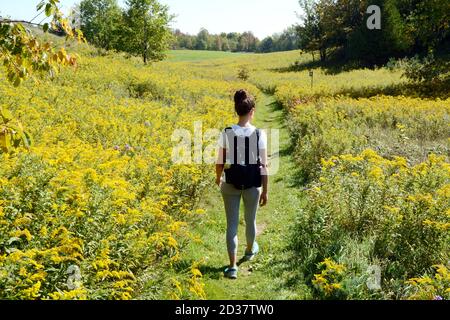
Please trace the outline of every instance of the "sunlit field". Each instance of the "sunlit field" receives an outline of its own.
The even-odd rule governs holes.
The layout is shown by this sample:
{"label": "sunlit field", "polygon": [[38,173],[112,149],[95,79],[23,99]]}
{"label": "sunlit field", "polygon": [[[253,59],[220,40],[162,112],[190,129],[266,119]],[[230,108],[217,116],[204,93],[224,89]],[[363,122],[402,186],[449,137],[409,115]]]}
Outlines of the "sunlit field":
{"label": "sunlit field", "polygon": [[[258,118],[262,127],[279,124],[287,129],[283,161],[288,161],[291,169],[279,171],[273,181],[289,180],[289,190],[276,189],[271,196],[275,204],[264,213],[268,226],[280,210],[282,193],[296,194],[288,199],[292,210],[285,213],[285,224],[270,232],[283,235],[262,234],[267,260],[256,262],[255,277],[261,277],[264,285],[289,291],[283,298],[342,299],[432,299],[437,295],[450,298],[450,274],[446,267],[449,259],[450,193],[450,100],[426,97],[406,87],[400,71],[384,68],[345,70],[327,70],[311,64],[311,55],[295,51],[266,54],[241,54],[181,50],[168,52],[168,60],[144,66],[140,60],[122,54],[101,52],[86,45],[68,48],[79,53],[77,69],[66,68],[54,79],[27,80],[18,90],[7,82],[5,73],[0,72],[0,107],[7,107],[30,133],[34,142],[31,147],[0,154],[0,299],[206,299],[219,296],[220,284],[226,280],[205,273],[221,266],[193,256],[193,249],[204,247],[226,260],[223,244],[211,240],[221,238],[223,229],[211,227],[212,233],[198,233],[199,227],[211,222],[211,214],[221,207],[204,200],[213,197],[213,165],[176,165],[172,160],[174,129],[186,129],[193,134],[194,122],[201,121],[204,128],[222,129],[234,122],[232,96],[237,89],[245,88],[256,96],[259,110],[267,119]],[[248,80],[239,79],[238,70],[248,68]],[[238,299],[246,288],[237,286]],[[276,255],[288,257],[280,263]]]}

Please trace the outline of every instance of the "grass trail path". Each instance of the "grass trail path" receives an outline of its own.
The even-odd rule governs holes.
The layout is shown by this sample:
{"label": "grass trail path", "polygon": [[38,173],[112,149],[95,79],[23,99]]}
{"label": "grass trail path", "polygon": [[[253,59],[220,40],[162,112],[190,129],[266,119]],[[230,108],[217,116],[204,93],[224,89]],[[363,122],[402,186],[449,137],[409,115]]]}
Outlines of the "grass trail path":
{"label": "grass trail path", "polygon": [[[238,280],[229,280],[224,278],[222,273],[228,262],[225,239],[226,223],[223,204],[219,189],[215,188],[206,194],[202,200],[201,206],[207,210],[206,216],[195,230],[203,241],[190,244],[186,256],[194,261],[203,259],[203,263],[200,269],[203,274],[207,299],[244,300],[275,299],[292,299],[301,298],[284,285],[289,278],[288,272],[282,271],[287,259],[283,253],[289,234],[289,229],[295,218],[296,210],[303,199],[300,189],[294,186],[294,180],[295,166],[291,156],[289,134],[285,126],[283,112],[277,105],[273,96],[263,95],[262,99],[258,102],[255,125],[263,129],[280,129],[280,152],[273,155],[269,146],[269,156],[278,157],[280,165],[278,173],[270,177],[269,205],[259,210],[257,219],[258,227],[258,235],[257,240],[260,245],[261,250],[257,258],[253,261],[240,265],[239,276]],[[239,231],[239,259],[243,255],[245,248],[245,225],[241,203],[241,213]],[[269,145],[271,144],[269,132]],[[294,291],[299,292],[298,288]]]}

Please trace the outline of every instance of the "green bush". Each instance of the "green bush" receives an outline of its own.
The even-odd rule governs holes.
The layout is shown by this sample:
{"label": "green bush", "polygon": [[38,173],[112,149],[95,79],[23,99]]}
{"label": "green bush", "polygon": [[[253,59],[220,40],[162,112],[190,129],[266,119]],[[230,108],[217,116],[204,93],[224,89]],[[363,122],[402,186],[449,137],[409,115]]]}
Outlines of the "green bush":
{"label": "green bush", "polygon": [[[415,166],[409,166],[404,158],[389,160],[381,157],[371,150],[367,150],[358,156],[344,155],[322,161],[322,170],[319,180],[307,193],[308,202],[300,213],[294,230],[292,246],[297,255],[299,269],[311,284],[318,271],[317,264],[329,258],[345,265],[348,272],[343,276],[342,287],[345,293],[340,296],[363,298],[382,296],[397,297],[402,295],[401,288],[409,278],[420,276],[429,270],[433,265],[445,263],[449,259],[450,195],[450,167],[443,157],[430,156],[428,160]],[[382,269],[382,292],[370,292],[364,284],[364,280],[367,276],[367,267],[374,264]]]}

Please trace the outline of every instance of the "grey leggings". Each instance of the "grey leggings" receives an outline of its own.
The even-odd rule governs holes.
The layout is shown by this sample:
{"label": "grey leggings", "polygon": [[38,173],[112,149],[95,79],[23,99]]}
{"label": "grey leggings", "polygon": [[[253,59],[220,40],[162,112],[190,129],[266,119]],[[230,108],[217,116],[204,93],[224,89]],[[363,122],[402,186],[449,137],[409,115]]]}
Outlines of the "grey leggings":
{"label": "grey leggings", "polygon": [[253,244],[256,238],[256,214],[258,209],[260,196],[261,196],[261,188],[254,188],[243,190],[236,189],[233,185],[223,182],[221,185],[221,191],[224,202],[227,219],[227,236],[226,234],[228,253],[231,255],[237,255],[238,237],[239,213],[241,196],[244,202],[245,212],[246,234],[247,245]]}

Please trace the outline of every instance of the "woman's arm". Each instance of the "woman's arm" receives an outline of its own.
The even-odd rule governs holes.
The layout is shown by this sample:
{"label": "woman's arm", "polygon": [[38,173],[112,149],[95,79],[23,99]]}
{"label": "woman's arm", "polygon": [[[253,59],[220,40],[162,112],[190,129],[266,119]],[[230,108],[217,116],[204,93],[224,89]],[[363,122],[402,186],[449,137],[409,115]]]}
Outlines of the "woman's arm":
{"label": "woman's arm", "polygon": [[260,152],[261,156],[261,160],[262,168],[261,166],[262,184],[262,188],[263,188],[260,200],[260,205],[263,206],[267,205],[268,199],[268,195],[269,177],[268,164],[268,160],[267,149],[261,149]]}
{"label": "woman's arm", "polygon": [[221,179],[224,169],[224,155],[226,151],[226,149],[220,148],[218,154],[218,158],[216,162],[216,184],[220,187]]}

